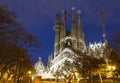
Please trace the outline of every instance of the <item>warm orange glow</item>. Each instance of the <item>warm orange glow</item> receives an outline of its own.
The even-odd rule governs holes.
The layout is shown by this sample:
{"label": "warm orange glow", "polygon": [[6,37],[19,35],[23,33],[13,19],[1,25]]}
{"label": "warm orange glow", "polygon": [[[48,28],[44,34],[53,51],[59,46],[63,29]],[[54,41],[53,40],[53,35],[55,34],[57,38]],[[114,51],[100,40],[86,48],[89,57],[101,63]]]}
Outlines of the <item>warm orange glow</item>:
{"label": "warm orange glow", "polygon": [[32,75],[32,71],[28,71],[29,76],[31,73]]}
{"label": "warm orange glow", "polygon": [[10,75],[13,76],[13,74]]}
{"label": "warm orange glow", "polygon": [[111,66],[107,66],[108,70],[111,70]]}
{"label": "warm orange glow", "polygon": [[116,68],[115,66],[112,67],[114,71]]}
{"label": "warm orange glow", "polygon": [[107,67],[109,71],[113,71],[117,68],[114,66],[109,65],[108,67],[107,65]]}
{"label": "warm orange glow", "polygon": [[107,74],[107,78],[109,78],[113,77],[113,73],[115,72],[113,72],[116,68],[116,67],[112,65],[108,65],[107,68],[107,69],[109,72]]}

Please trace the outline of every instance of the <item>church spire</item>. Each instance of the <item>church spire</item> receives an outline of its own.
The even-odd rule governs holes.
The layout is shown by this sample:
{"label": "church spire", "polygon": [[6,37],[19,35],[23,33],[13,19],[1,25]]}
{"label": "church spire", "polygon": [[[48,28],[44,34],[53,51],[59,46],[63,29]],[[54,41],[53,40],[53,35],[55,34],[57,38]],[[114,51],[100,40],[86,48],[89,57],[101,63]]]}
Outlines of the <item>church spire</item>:
{"label": "church spire", "polygon": [[58,15],[56,15],[56,19],[54,28],[55,32],[55,37],[54,50],[54,57],[58,54],[60,47],[59,48],[60,35],[60,16]]}
{"label": "church spire", "polygon": [[60,52],[64,47],[64,39],[66,36],[66,11],[64,9],[62,12],[62,20],[60,32]]}
{"label": "church spire", "polygon": [[82,28],[82,22],[80,16],[81,11],[79,9],[78,11],[78,35],[77,33],[78,37],[78,49],[80,50],[86,48],[84,47],[85,45],[84,38],[84,34]]}
{"label": "church spire", "polygon": [[76,26],[75,13],[75,7],[72,7],[72,22],[71,35],[74,37],[76,37],[76,32],[77,30]]}
{"label": "church spire", "polygon": [[81,11],[79,9],[78,11],[78,39],[80,40],[84,40],[84,36],[82,28],[82,22],[80,16]]}
{"label": "church spire", "polygon": [[64,38],[66,35],[66,11],[64,9],[62,12],[62,21],[61,28],[60,33],[61,31],[60,35],[60,39]]}

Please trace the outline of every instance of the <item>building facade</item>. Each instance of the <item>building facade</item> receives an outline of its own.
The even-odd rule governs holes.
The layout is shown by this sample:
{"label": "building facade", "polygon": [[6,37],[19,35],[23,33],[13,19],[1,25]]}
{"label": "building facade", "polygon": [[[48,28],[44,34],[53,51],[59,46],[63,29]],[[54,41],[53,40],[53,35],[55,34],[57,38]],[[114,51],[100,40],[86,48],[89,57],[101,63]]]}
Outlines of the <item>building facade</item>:
{"label": "building facade", "polygon": [[[56,18],[54,28],[55,33],[54,48],[54,52],[53,56],[52,53],[48,58],[48,64],[46,68],[46,71],[49,75],[54,77],[56,73],[60,73],[59,71],[63,70],[63,68],[65,68],[64,62],[65,63],[66,61],[70,61],[72,63],[74,59],[73,59],[76,54],[77,53],[74,53],[73,49],[81,52],[87,52],[88,55],[91,55],[91,53],[94,53],[94,57],[99,58],[99,57],[103,57],[103,51],[105,47],[105,43],[99,42],[101,43],[96,43],[94,42],[93,44],[89,43],[89,45],[86,45],[84,38],[84,35],[82,25],[82,21],[80,15],[81,11],[79,10],[78,9],[77,16],[75,12],[76,12],[74,6],[72,9],[72,13],[71,15],[67,15],[69,14],[64,10],[62,12],[62,18],[59,17],[61,17],[60,15],[56,15]],[[67,31],[66,26],[66,20],[68,16],[70,16],[72,22],[71,23],[71,30],[69,31]],[[62,73],[66,74],[66,75],[71,72],[62,71]],[[38,75],[42,76],[42,72],[41,74]],[[74,71],[74,68],[71,69]],[[36,69],[37,69],[36,65],[35,68]],[[38,72],[41,70],[39,69],[38,69],[39,71]]]}

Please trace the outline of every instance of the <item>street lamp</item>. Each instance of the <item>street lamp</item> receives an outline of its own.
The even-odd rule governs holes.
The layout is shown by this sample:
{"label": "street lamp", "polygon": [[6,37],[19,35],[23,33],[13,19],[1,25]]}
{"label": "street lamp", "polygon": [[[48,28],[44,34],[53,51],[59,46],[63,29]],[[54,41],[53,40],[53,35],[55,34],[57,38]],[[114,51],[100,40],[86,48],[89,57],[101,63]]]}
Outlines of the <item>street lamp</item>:
{"label": "street lamp", "polygon": [[32,73],[32,71],[28,71],[28,74],[31,75]]}
{"label": "street lamp", "polygon": [[29,83],[31,83],[31,77],[32,71],[28,71],[29,79]]}

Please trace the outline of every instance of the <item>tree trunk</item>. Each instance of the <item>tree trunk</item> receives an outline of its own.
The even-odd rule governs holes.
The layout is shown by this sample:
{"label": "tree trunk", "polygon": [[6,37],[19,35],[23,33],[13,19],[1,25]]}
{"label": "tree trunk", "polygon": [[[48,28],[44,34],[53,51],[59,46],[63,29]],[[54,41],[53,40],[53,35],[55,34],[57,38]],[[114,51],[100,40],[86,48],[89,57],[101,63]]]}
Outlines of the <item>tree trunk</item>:
{"label": "tree trunk", "polygon": [[21,65],[22,67],[21,61],[18,69],[18,74],[17,83],[19,83],[20,79],[19,81],[21,70]]}
{"label": "tree trunk", "polygon": [[101,75],[101,73],[99,71],[100,83],[103,83]]}

